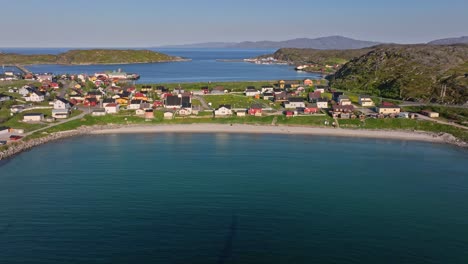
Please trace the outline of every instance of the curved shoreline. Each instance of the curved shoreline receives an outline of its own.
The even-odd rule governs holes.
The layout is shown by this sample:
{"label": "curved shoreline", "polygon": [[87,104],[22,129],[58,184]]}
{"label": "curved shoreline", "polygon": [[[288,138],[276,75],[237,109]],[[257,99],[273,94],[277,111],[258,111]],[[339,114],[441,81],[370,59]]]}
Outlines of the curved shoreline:
{"label": "curved shoreline", "polygon": [[248,134],[267,134],[300,135],[324,136],[341,137],[368,138],[394,140],[428,142],[442,144],[449,144],[464,148],[468,148],[468,143],[460,140],[447,133],[441,133],[437,134],[423,131],[372,130],[362,130],[331,128],[296,126],[271,126],[267,125],[225,124],[198,124],[168,125],[163,124],[159,125],[107,125],[101,126],[83,127],[73,130],[57,132],[40,138],[14,143],[6,150],[0,152],[0,160],[6,159],[37,146],[53,141],[75,136],[88,135],[123,134],[146,133],[225,133]]}

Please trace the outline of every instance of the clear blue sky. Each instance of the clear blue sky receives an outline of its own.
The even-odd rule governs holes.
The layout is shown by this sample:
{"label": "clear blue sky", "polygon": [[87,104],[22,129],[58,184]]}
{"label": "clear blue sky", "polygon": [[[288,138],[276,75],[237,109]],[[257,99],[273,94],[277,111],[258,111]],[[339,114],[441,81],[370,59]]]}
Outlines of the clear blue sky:
{"label": "clear blue sky", "polygon": [[415,0],[397,0],[389,1],[355,0],[316,1],[310,0],[193,0],[189,1],[175,0],[162,1],[156,0],[111,0],[10,0],[1,2],[0,13],[0,47],[145,47],[172,44],[181,44],[217,41],[227,42],[269,40],[283,40],[301,37],[310,38],[333,35],[341,35],[358,39],[388,42],[408,43],[425,42],[440,38],[468,35],[468,0],[425,1]]}

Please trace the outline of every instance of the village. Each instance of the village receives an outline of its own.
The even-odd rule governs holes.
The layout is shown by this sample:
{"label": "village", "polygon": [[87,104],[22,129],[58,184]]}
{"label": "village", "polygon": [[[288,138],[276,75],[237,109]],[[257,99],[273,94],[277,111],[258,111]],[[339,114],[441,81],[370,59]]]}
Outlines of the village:
{"label": "village", "polygon": [[138,75],[132,76],[120,71],[104,73],[68,75],[39,74],[27,77],[41,85],[26,85],[19,87],[8,87],[0,96],[0,104],[8,104],[10,119],[16,119],[16,123],[0,126],[0,144],[19,140],[36,128],[65,122],[72,118],[78,118],[88,115],[95,117],[110,115],[121,115],[136,116],[148,121],[153,120],[158,115],[164,120],[195,118],[208,118],[247,117],[283,116],[289,118],[299,118],[309,116],[325,117],[322,126],[338,127],[341,120],[354,119],[363,121],[369,118],[420,118],[422,114],[430,118],[438,118],[438,113],[431,111],[422,111],[418,113],[403,112],[397,104],[366,95],[347,94],[343,91],[336,91],[327,86],[326,80],[282,80],[270,82],[266,85],[233,86],[211,85],[202,86],[191,84],[185,84],[170,88],[164,85],[137,85],[129,81]]}

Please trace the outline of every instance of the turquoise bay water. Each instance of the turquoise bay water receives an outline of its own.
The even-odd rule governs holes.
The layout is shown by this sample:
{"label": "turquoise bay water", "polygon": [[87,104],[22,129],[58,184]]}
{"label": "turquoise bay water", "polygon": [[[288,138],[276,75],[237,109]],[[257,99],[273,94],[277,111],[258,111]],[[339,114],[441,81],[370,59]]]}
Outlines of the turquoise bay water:
{"label": "turquoise bay water", "polygon": [[140,134],[136,135],[110,135],[78,137],[40,146],[2,163],[0,167],[0,263],[468,263],[468,153],[464,150],[442,145],[414,142],[285,135],[177,134]]}

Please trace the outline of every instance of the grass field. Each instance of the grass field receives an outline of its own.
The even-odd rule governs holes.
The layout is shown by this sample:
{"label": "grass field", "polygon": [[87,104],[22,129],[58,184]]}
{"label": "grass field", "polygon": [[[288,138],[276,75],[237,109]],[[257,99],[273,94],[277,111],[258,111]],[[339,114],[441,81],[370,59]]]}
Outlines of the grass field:
{"label": "grass field", "polygon": [[259,99],[255,99],[252,97],[247,97],[243,95],[226,94],[224,95],[205,95],[204,98],[207,103],[212,103],[212,108],[216,108],[223,104],[229,104],[234,108],[247,108],[251,106],[252,104],[257,103],[261,104],[265,106],[270,106],[270,101]]}
{"label": "grass field", "polygon": [[[242,92],[249,86],[253,86],[259,89],[263,86],[268,85],[272,85],[279,81],[245,81],[243,82],[211,82],[189,83],[180,83],[180,86],[185,90],[199,90],[203,87],[213,88],[217,86],[223,86],[226,90],[233,91]],[[157,86],[164,86],[170,89],[174,89],[179,87],[179,83],[162,83],[160,84],[151,84],[154,88]],[[140,84],[136,87],[141,89],[141,86],[149,84]]]}

